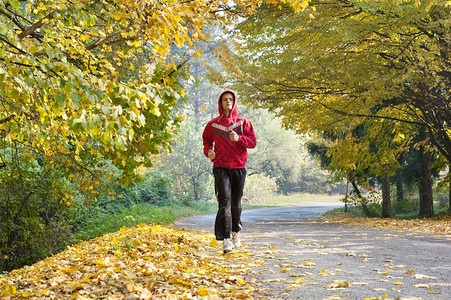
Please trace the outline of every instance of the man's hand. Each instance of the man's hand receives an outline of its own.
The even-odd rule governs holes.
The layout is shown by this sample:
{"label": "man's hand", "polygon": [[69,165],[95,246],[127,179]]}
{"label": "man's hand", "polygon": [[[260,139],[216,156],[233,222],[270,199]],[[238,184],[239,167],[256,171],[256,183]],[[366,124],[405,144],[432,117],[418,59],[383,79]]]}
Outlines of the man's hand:
{"label": "man's hand", "polygon": [[229,133],[229,136],[230,140],[235,141],[233,142],[238,142],[239,138],[239,136],[235,131],[231,130]]}
{"label": "man's hand", "polygon": [[207,154],[209,158],[213,161],[215,158],[215,153],[214,151],[210,149]]}

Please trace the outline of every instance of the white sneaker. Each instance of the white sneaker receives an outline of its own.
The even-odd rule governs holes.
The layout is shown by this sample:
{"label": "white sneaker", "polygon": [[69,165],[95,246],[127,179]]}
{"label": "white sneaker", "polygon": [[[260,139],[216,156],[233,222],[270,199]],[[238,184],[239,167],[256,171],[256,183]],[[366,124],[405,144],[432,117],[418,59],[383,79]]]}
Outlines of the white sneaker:
{"label": "white sneaker", "polygon": [[226,253],[230,252],[235,249],[234,245],[230,239],[224,239],[223,244],[223,249],[224,253]]}
{"label": "white sneaker", "polygon": [[241,246],[240,233],[238,232],[233,232],[231,233],[232,237],[231,240],[235,247],[238,248]]}

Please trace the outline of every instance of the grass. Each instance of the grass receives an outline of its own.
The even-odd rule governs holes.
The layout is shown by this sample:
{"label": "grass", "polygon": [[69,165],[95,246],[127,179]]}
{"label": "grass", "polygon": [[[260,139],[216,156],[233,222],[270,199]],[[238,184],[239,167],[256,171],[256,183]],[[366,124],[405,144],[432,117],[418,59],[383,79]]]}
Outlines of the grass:
{"label": "grass", "polygon": [[344,204],[340,200],[345,196],[341,195],[316,194],[304,193],[294,193],[287,195],[276,195],[270,198],[267,202],[265,206],[273,207],[290,206],[320,205],[324,205],[332,203],[335,204]]}
{"label": "grass", "polygon": [[[87,240],[101,235],[107,233],[116,231],[123,227],[131,227],[142,223],[171,224],[177,219],[198,214],[215,214],[217,211],[217,201],[199,201],[197,202],[190,202],[183,205],[174,205],[159,207],[145,203],[134,205],[118,213],[114,214],[103,213],[97,214],[85,220],[83,225],[76,234],[77,240]],[[267,207],[302,206],[303,205],[317,205],[333,203],[341,204],[339,200],[343,197],[338,195],[297,193],[288,195],[276,195],[262,204],[255,204],[243,203],[243,210]]]}
{"label": "grass", "polygon": [[[267,200],[265,203],[258,204],[244,203],[242,204],[243,210],[270,207],[302,206],[313,205],[326,205],[331,203],[334,204],[344,204],[339,200],[344,197],[341,195],[316,194],[302,193],[293,193],[295,194],[283,195],[276,195]],[[190,208],[197,214],[213,214],[217,212],[217,201],[201,201],[199,202],[195,202],[190,204]]]}

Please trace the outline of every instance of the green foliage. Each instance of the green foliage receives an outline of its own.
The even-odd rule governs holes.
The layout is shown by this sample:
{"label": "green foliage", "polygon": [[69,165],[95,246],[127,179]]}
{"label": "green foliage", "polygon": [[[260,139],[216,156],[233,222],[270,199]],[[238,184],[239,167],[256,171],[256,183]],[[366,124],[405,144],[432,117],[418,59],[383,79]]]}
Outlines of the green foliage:
{"label": "green foliage", "polygon": [[270,177],[263,174],[257,174],[253,175],[247,176],[244,189],[243,202],[254,204],[264,204],[267,202],[268,198],[272,196],[277,190],[277,184],[275,179]]}
{"label": "green foliage", "polygon": [[[305,11],[297,13],[287,6],[280,10],[270,5],[263,5],[259,11],[240,23],[236,29],[237,37],[235,46],[223,49],[222,57],[226,71],[222,79],[231,81],[252,107],[265,108],[274,112],[282,118],[284,126],[302,134],[308,133],[314,136],[327,135],[337,137],[326,139],[329,167],[340,178],[347,178],[358,184],[369,182],[369,178],[378,179],[393,175],[399,165],[398,158],[412,146],[425,148],[425,153],[440,153],[442,170],[451,159],[449,111],[450,63],[450,6],[446,2],[414,1],[401,3],[386,1],[353,1],[347,2],[314,0]],[[429,135],[418,140],[413,140],[422,128]]]}
{"label": "green foliage", "polygon": [[169,177],[174,179],[171,183],[171,189],[175,197],[179,199],[189,199],[196,201],[209,199],[213,193],[210,174],[212,169],[211,162],[204,156],[203,151],[202,137],[203,127],[196,124],[196,118],[191,114],[181,126],[179,134],[173,144],[173,149],[172,153],[165,154],[159,161],[155,163],[156,169],[165,174]]}
{"label": "green foliage", "polygon": [[168,207],[159,207],[146,203],[139,204],[133,205],[115,214],[100,212],[93,214],[85,220],[82,226],[77,231],[76,238],[81,241],[86,240],[103,235],[103,234],[117,231],[124,226],[129,227],[141,224],[151,223],[162,224],[169,224],[173,222],[177,216],[175,209]]}
{"label": "green foliage", "polygon": [[121,187],[118,181],[109,183],[116,192],[100,197],[98,201],[90,203],[86,205],[81,200],[77,204],[77,209],[76,216],[74,220],[75,230],[78,239],[85,240],[105,233],[114,231],[124,226],[135,225],[141,223],[170,223],[173,217],[171,207],[175,206],[175,201],[170,190],[171,180],[163,174],[158,172],[152,172],[145,175],[144,180],[132,186]]}
{"label": "green foliage", "polygon": [[[162,159],[156,163],[156,168],[173,178],[177,179],[173,181],[172,188],[175,197],[186,202],[195,201],[201,201],[211,198],[214,193],[211,179],[212,167],[211,163],[203,154],[202,134],[205,126],[208,121],[217,115],[218,111],[217,103],[217,99],[222,90],[217,86],[208,82],[205,78],[207,70],[206,65],[220,65],[214,55],[214,50],[218,45],[214,37],[223,32],[217,26],[211,26],[204,29],[204,33],[213,37],[195,45],[203,51],[203,56],[191,59],[189,65],[190,78],[181,82],[185,91],[186,101],[179,104],[174,113],[183,115],[185,119],[172,143],[172,151],[163,155]],[[193,51],[188,49],[182,49],[187,52]]]}
{"label": "green foliage", "polygon": [[38,165],[36,161],[32,161],[21,155],[21,151],[14,149],[5,149],[2,158],[7,165],[0,169],[0,270],[10,270],[24,265],[33,263],[37,260],[53,254],[63,249],[73,241],[72,229],[70,222],[74,215],[72,203],[67,197],[71,192],[72,186],[63,175],[63,170],[58,170],[50,163],[44,160],[42,166]]}
{"label": "green foliage", "polygon": [[132,192],[134,195],[136,203],[146,203],[155,205],[160,206],[169,206],[174,204],[174,199],[170,188],[174,181],[164,174],[163,173],[154,171],[145,175],[144,181],[137,184],[132,188]]}

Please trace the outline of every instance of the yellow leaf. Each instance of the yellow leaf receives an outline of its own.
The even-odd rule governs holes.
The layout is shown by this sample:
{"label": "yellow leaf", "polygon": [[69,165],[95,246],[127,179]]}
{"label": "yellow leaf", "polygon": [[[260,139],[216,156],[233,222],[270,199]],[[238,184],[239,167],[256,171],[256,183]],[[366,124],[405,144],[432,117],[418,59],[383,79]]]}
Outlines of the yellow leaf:
{"label": "yellow leaf", "polygon": [[295,280],[294,283],[297,284],[298,284],[305,280],[305,278],[299,278]]}
{"label": "yellow leaf", "polygon": [[197,295],[204,296],[209,295],[209,293],[207,289],[205,287],[201,286],[200,287],[197,293],[199,294]]}
{"label": "yellow leaf", "polygon": [[333,290],[338,289],[349,288],[350,286],[349,282],[348,281],[334,280],[334,282],[330,284],[325,285],[324,287],[327,289]]}
{"label": "yellow leaf", "polygon": [[17,291],[15,286],[11,284],[6,284],[2,287],[1,294],[1,295],[5,297],[9,296],[13,296],[15,295]]}
{"label": "yellow leaf", "polygon": [[281,273],[285,273],[290,272],[291,269],[281,269],[280,271]]}
{"label": "yellow leaf", "polygon": [[209,246],[212,247],[217,247],[217,240],[214,238],[213,237],[210,241]]}
{"label": "yellow leaf", "polygon": [[197,49],[193,56],[196,58],[200,58],[198,57],[202,56],[202,52],[203,54],[202,50],[198,49],[198,51]]}
{"label": "yellow leaf", "polygon": [[403,285],[403,283],[401,282],[394,282],[394,285]]}
{"label": "yellow leaf", "polygon": [[135,286],[133,282],[128,282],[130,283],[127,283],[126,287],[129,292],[134,292],[135,290]]}

